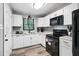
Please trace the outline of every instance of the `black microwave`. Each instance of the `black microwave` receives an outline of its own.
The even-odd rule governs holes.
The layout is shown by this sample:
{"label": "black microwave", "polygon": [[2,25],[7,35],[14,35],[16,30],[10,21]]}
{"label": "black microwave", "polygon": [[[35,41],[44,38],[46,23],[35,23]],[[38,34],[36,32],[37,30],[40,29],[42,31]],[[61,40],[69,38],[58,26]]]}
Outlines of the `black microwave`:
{"label": "black microwave", "polygon": [[50,26],[59,25],[63,25],[64,21],[64,17],[65,16],[61,15],[50,19]]}

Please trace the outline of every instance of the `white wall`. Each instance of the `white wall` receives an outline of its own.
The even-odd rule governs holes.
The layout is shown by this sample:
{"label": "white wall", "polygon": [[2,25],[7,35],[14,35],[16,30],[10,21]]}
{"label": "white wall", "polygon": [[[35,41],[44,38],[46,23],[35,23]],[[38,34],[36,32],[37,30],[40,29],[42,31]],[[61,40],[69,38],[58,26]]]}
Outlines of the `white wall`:
{"label": "white wall", "polygon": [[[4,56],[9,56],[12,51],[12,36],[11,38],[12,34],[11,36],[12,32],[12,27],[11,29],[12,25],[12,22],[11,24],[12,20],[12,11],[10,7],[7,3],[4,3],[4,51]],[[8,40],[9,41],[5,41],[7,38]],[[5,35],[6,35],[6,36],[5,37]]]}
{"label": "white wall", "polygon": [[4,4],[0,3],[0,56],[4,55],[3,54],[3,5]]}

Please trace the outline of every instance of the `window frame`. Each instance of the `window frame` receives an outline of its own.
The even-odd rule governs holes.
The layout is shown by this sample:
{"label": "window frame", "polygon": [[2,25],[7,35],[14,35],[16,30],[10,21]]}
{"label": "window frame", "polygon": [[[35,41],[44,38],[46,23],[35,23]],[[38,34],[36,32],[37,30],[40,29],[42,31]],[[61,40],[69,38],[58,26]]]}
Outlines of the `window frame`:
{"label": "window frame", "polygon": [[[24,20],[28,18],[23,18],[23,30],[30,31],[34,30],[34,19],[30,19],[33,20],[33,24],[29,24],[28,22],[28,24],[24,24]],[[27,25],[28,27],[28,29],[25,29],[24,25]],[[32,29],[28,26],[31,25],[33,25],[33,28]]]}

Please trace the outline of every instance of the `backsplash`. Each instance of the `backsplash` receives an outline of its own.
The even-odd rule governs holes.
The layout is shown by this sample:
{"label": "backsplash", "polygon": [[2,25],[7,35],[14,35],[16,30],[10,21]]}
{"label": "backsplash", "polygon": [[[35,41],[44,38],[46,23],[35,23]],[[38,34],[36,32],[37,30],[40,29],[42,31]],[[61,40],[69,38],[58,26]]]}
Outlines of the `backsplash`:
{"label": "backsplash", "polygon": [[46,27],[45,26],[44,31],[48,31],[52,32],[53,31],[53,27]]}
{"label": "backsplash", "polygon": [[67,29],[67,26],[62,25],[64,26],[60,25],[56,25],[58,26],[53,26],[53,29]]}

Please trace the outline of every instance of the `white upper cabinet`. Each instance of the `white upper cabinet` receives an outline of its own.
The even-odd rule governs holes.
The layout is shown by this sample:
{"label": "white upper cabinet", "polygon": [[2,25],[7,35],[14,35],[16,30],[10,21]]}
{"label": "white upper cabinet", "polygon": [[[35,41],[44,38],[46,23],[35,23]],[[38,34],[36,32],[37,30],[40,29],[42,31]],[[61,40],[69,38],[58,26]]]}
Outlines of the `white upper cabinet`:
{"label": "white upper cabinet", "polygon": [[40,27],[50,27],[50,18],[47,16],[48,17],[38,18],[37,26]]}
{"label": "white upper cabinet", "polygon": [[42,18],[38,18],[38,24],[37,22],[38,26],[39,27],[50,27],[50,19],[61,15],[64,15],[64,9],[65,8],[61,9],[48,15],[47,16]]}
{"label": "white upper cabinet", "polygon": [[52,13],[46,16],[47,17],[38,18],[38,24],[37,22],[39,28],[40,27],[50,27],[50,19],[61,15],[64,15],[64,25],[72,25],[72,11],[76,10],[77,8],[78,10],[78,4],[76,3],[72,3],[74,4],[71,4],[63,8]]}
{"label": "white upper cabinet", "polygon": [[43,18],[38,18],[37,25],[37,27],[42,27],[43,23],[44,18],[43,20]]}
{"label": "white upper cabinet", "polygon": [[74,3],[72,4],[71,4],[65,7],[64,10],[64,25],[72,25],[72,11],[76,10],[77,8],[78,10],[78,4],[76,3],[77,4]]}
{"label": "white upper cabinet", "polygon": [[64,9],[61,9],[56,12],[57,14],[57,16],[63,15],[64,13]]}
{"label": "white upper cabinet", "polygon": [[57,11],[52,13],[49,15],[47,15],[51,18],[53,18],[64,14],[64,9],[61,9]]}
{"label": "white upper cabinet", "polygon": [[13,26],[22,26],[22,21],[23,19],[21,15],[13,15]]}
{"label": "white upper cabinet", "polygon": [[47,17],[44,17],[43,23],[43,27],[50,27],[50,17],[46,16]]}
{"label": "white upper cabinet", "polygon": [[42,18],[38,18],[38,24],[37,22],[38,26],[39,27],[50,27],[50,19],[61,15],[64,15],[64,9],[61,9],[47,16]]}

